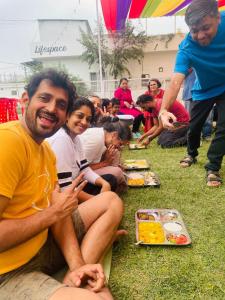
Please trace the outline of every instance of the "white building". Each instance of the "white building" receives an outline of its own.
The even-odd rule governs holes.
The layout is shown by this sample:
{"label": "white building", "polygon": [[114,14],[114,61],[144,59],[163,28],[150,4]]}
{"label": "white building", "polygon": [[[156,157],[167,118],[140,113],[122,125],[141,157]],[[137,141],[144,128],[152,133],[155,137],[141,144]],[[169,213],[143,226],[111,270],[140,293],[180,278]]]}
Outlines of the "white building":
{"label": "white building", "polygon": [[81,59],[81,55],[84,50],[80,42],[81,34],[80,29],[86,33],[91,33],[91,29],[87,20],[58,19],[44,19],[42,20],[38,20],[39,37],[39,41],[31,44],[31,57],[33,62],[37,62],[42,63],[44,67],[59,67],[66,70],[71,74],[79,77],[80,79],[85,81],[96,80],[96,74],[97,66],[93,66],[90,70],[88,64]]}
{"label": "white building", "polygon": [[[81,38],[80,28],[86,33],[92,33],[89,24],[87,20],[57,19],[43,19],[38,21],[38,31],[37,40],[31,44],[31,60],[22,64],[28,72],[30,66],[36,66],[40,63],[44,67],[59,67],[84,81],[92,93],[99,93],[99,83],[97,84],[99,78],[98,73],[99,69],[98,64],[89,68],[88,64],[81,59],[81,55],[84,49],[79,41]],[[160,79],[165,87],[172,75],[175,58],[179,43],[184,38],[184,34],[179,33],[175,35],[162,35],[154,36],[144,49],[144,57],[140,64],[136,61],[130,61],[127,66],[131,73],[130,84],[135,98],[146,90],[146,85],[150,78],[156,78]],[[12,81],[10,84],[0,83],[0,96],[14,97],[21,95],[23,83],[16,83],[14,87]],[[104,97],[112,97],[116,85],[114,80],[108,76],[104,82]],[[128,76],[128,74],[123,75]]]}

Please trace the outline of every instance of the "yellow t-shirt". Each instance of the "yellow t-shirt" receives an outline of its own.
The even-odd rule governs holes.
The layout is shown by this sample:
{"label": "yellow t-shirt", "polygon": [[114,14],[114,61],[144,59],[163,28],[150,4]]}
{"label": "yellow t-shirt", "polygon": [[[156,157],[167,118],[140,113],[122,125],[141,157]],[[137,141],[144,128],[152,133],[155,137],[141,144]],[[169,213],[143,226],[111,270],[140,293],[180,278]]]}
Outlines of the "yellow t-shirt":
{"label": "yellow t-shirt", "polygon": [[[52,151],[46,142],[39,145],[31,138],[21,125],[19,121],[15,121],[0,125],[0,139],[1,143],[0,150],[0,194],[10,198],[9,203],[2,215],[2,219],[20,219],[34,214],[48,207],[51,197],[51,193],[57,180],[57,176],[55,164],[55,157]],[[19,245],[4,252],[0,253],[0,274],[4,274],[21,266],[28,262],[31,258],[35,256],[47,239],[48,230],[46,229],[31,239]]]}

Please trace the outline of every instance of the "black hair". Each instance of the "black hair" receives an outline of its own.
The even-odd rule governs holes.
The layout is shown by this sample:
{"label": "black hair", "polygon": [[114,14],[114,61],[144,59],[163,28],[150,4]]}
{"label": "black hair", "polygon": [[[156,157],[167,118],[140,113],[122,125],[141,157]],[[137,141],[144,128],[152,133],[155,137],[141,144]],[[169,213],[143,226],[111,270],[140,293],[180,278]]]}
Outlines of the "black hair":
{"label": "black hair", "polygon": [[117,117],[113,118],[109,117],[103,117],[101,120],[100,124],[99,122],[99,127],[103,127],[103,129],[107,132],[117,132],[119,137],[122,141],[130,141],[132,138],[132,134],[129,126],[121,123]]}
{"label": "black hair", "polygon": [[[72,104],[69,111],[68,112],[68,117],[70,117],[74,111],[78,110],[79,109],[83,106],[86,106],[90,108],[91,112],[91,123],[93,122],[95,115],[95,109],[93,103],[88,99],[84,97],[79,97],[75,99]],[[69,133],[69,129],[65,123],[63,126],[67,133]]]}
{"label": "black hair", "polygon": [[153,97],[151,95],[145,94],[143,94],[139,96],[138,99],[136,103],[141,104],[147,103],[148,102],[153,101]]}
{"label": "black hair", "polygon": [[102,98],[102,108],[106,107],[104,108],[108,109],[107,108],[110,104],[111,100],[110,102],[110,99],[106,98]]}
{"label": "black hair", "polygon": [[128,83],[128,79],[124,77],[120,79],[119,84],[119,88],[122,82],[123,81],[127,81]]}
{"label": "black hair", "polygon": [[34,74],[30,79],[29,83],[24,87],[27,92],[30,100],[36,92],[40,84],[43,80],[45,80],[49,81],[52,86],[58,87],[64,89],[68,94],[68,103],[67,112],[69,111],[71,106],[72,106],[73,101],[75,100],[77,96],[76,92],[76,88],[69,78],[68,74],[62,71],[58,71],[54,69],[46,69],[42,71]]}
{"label": "black hair", "polygon": [[120,100],[116,98],[112,98],[111,100],[112,106],[116,105],[120,105]]}
{"label": "black hair", "polygon": [[149,80],[148,88],[150,91],[150,83],[151,81],[155,81],[157,83],[157,87],[160,88],[161,88],[162,85],[160,81],[156,78],[153,78]]}
{"label": "black hair", "polygon": [[185,14],[185,20],[186,24],[190,27],[191,26],[196,25],[200,23],[204,17],[209,16],[213,17],[217,17],[219,13],[218,8],[218,4],[216,0],[193,0],[191,4],[188,7]]}

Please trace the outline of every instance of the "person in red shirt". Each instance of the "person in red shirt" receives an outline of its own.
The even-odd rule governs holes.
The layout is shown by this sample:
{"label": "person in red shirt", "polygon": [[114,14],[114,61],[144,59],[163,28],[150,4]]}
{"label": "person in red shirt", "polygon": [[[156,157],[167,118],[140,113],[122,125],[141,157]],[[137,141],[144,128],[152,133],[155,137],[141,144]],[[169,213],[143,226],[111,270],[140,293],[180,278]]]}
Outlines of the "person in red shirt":
{"label": "person in red shirt", "polygon": [[144,94],[144,95],[139,96],[138,101],[139,104],[143,110],[151,112],[153,119],[153,127],[139,138],[138,142],[143,142],[143,144],[148,145],[155,137],[159,136],[158,140],[158,144],[163,148],[167,148],[181,146],[186,145],[187,141],[187,133],[189,126],[189,114],[185,108],[177,99],[171,107],[169,112],[173,113],[176,117],[178,121],[174,124],[175,130],[170,130],[164,129],[159,118],[159,113],[162,103],[162,99],[153,98],[151,95]]}
{"label": "person in red shirt", "polygon": [[162,99],[164,94],[164,90],[160,88],[162,87],[161,83],[158,79],[154,78],[150,79],[149,83],[147,87],[148,87],[148,89],[145,93],[146,95],[150,95],[155,99]]}

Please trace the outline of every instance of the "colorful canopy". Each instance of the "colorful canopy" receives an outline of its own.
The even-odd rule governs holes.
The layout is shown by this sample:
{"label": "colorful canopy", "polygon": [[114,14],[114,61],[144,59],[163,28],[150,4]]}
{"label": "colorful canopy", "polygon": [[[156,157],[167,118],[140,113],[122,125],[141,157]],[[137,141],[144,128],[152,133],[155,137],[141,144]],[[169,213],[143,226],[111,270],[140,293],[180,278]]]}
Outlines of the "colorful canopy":
{"label": "colorful canopy", "polygon": [[[129,18],[141,18],[158,17],[165,16],[184,15],[186,8],[193,0],[140,0],[101,0],[102,9],[105,23],[107,30],[112,31],[112,32],[121,30],[125,28],[125,23],[129,12]],[[218,0],[218,5],[220,10],[225,10],[225,0]]]}
{"label": "colorful canopy", "polygon": [[[172,0],[174,1],[168,0],[132,0],[131,8],[130,9],[129,18],[145,18],[154,17],[183,15],[184,14],[187,7],[192,1],[193,0]],[[220,10],[224,10],[225,8],[225,0],[218,0],[218,5]]]}
{"label": "colorful canopy", "polygon": [[127,18],[131,3],[132,0],[101,0],[102,9],[106,27],[109,31],[117,31],[121,30],[125,28],[125,23]]}

